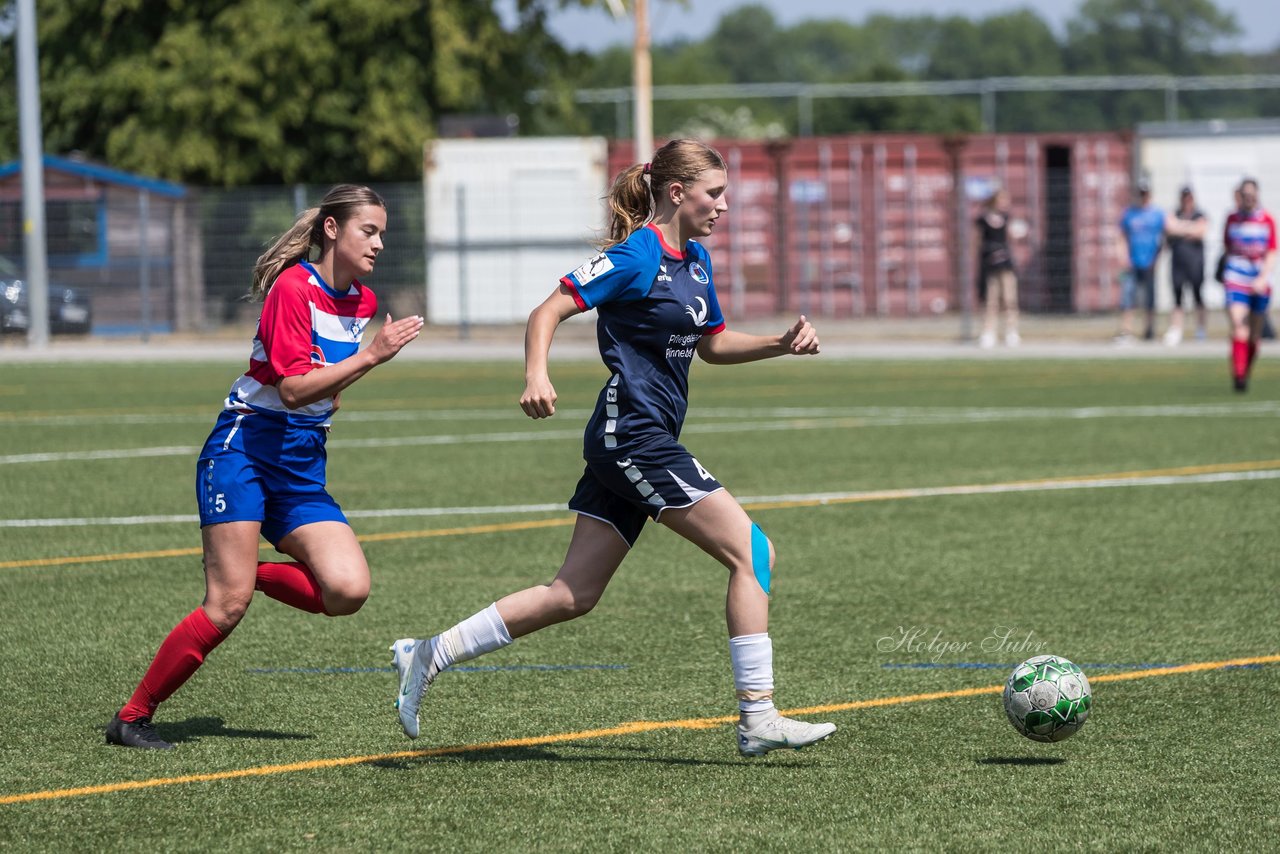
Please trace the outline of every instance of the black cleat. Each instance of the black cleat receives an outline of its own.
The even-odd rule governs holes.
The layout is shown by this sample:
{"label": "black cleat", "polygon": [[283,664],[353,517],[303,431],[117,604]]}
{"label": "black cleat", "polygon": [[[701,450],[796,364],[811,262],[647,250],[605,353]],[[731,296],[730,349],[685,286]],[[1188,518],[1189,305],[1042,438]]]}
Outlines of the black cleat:
{"label": "black cleat", "polygon": [[1233,380],[1234,389],[1238,392],[1243,392],[1247,390],[1247,377],[1234,377]]}
{"label": "black cleat", "polygon": [[141,718],[134,721],[124,721],[117,714],[106,728],[106,743],[121,746],[148,749],[173,749],[174,745],[161,739],[156,732],[150,718]]}

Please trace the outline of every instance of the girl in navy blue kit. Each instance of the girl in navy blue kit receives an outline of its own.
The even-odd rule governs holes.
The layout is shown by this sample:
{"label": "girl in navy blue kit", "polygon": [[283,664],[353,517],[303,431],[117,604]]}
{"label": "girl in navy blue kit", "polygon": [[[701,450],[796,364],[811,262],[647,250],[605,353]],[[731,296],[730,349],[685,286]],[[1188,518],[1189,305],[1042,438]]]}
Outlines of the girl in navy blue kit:
{"label": "girl in navy blue kit", "polygon": [[[326,434],[341,391],[417,337],[424,323],[417,315],[393,322],[389,314],[368,348],[358,349],[364,333],[377,311],[376,295],[357,279],[372,272],[388,219],[382,198],[366,187],[340,184],[329,191],[318,208],[309,209],[257,260],[251,296],[264,302],[247,371],[235,380],[197,463],[196,488],[200,513],[206,592],[202,605],[185,617],[167,636],[131,698],[106,728],[106,742],[128,747],[166,749],[173,747],[158,735],[151,720],[157,706],[185,683],[241,620],[256,590],[300,610],[334,616],[357,612],[370,592],[370,575],[363,551],[339,506],[325,489]],[[260,536],[295,561],[258,561]]]}
{"label": "girl in navy blue kit", "polygon": [[660,149],[649,164],[635,165],[620,173],[609,192],[609,237],[602,252],[561,279],[559,288],[531,313],[526,332],[526,386],[519,405],[532,419],[554,416],[557,396],[547,371],[547,356],[557,325],[577,313],[596,309],[599,349],[609,374],[584,435],[585,470],[568,507],[579,514],[566,557],[553,582],[511,594],[430,640],[401,639],[391,647],[400,680],[397,704],[402,728],[411,737],[418,736],[420,699],[440,670],[510,644],[513,639],[590,612],[650,517],[694,543],[729,568],[727,615],[730,651],[740,710],[737,740],[741,754],[755,757],[779,748],[798,748],[826,738],[836,729],[833,724],[812,724],[781,717],[773,704],[772,646],[767,631],[773,545],[737,502],[678,440],[688,404],[688,370],[694,354],[713,364],[736,364],[778,356],[817,354],[818,335],[804,317],[780,336],[757,336],[727,330],[716,295],[708,252],[692,238],[709,236],[726,207],[726,164],[715,150],[694,140],[673,140]]}

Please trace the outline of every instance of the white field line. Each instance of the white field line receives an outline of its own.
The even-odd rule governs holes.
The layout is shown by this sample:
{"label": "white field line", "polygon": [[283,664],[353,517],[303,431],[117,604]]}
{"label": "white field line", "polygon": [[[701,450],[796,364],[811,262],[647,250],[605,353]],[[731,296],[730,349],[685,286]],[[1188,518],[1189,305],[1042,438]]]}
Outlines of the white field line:
{"label": "white field line", "polygon": [[[1062,408],[1048,407],[1011,407],[1005,408],[937,407],[737,407],[695,406],[691,414],[696,419],[741,419],[849,417],[876,419],[945,419],[949,421],[1051,419],[1057,418],[1266,416],[1280,414],[1280,401],[1230,403]],[[38,426],[61,427],[190,423],[211,425],[217,412],[210,410],[183,414],[105,412],[101,414],[83,413],[64,415],[0,415],[0,429],[13,426]],[[510,421],[521,424],[526,418],[515,406],[499,409],[385,410],[342,411],[336,418],[337,423],[439,422]],[[591,409],[559,409],[556,414],[565,419],[584,420],[591,414]]]}
{"label": "white field line", "polygon": [[[1271,417],[1280,414],[1280,403],[1264,402],[1247,404],[1214,404],[1171,406],[1131,406],[1058,408],[1046,407],[1018,408],[790,407],[753,409],[697,409],[696,418],[734,418],[736,424],[691,423],[683,433],[696,435],[767,431],[817,430],[839,428],[953,424],[1035,420],[1081,420],[1113,418],[1224,417]],[[361,439],[330,439],[329,448],[381,448],[519,442],[552,441],[581,437],[581,427],[555,430],[523,430],[486,433],[461,433]],[[193,456],[199,452],[199,446],[166,446],[156,447],[0,455],[0,465],[131,459],[147,457]],[[362,418],[342,416],[349,421],[424,420],[430,413],[399,412],[363,414]],[[494,412],[487,410],[461,411],[473,415]],[[444,413],[435,413],[433,420],[443,420]],[[562,412],[567,417],[583,414]]]}
{"label": "white field line", "polygon": [[[1280,468],[1255,471],[1201,473],[1197,474],[1015,482],[984,485],[966,485],[882,490],[738,497],[740,502],[746,509],[784,506],[819,505],[934,497],[983,495],[1104,488],[1212,484],[1280,479]],[[391,518],[480,515],[513,515],[562,511],[568,512],[565,503],[509,505],[466,507],[432,507],[345,511],[349,518]],[[0,528],[22,528],[150,525],[170,523],[195,523],[199,518],[193,514],[121,517],[26,519],[0,520]]]}

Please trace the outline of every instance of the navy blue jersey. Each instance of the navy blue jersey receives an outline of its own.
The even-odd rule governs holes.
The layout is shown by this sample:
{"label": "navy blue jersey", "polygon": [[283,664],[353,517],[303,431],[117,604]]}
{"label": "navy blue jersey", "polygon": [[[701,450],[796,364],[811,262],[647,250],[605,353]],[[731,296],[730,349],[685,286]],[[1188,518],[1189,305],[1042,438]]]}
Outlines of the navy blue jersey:
{"label": "navy blue jersey", "polygon": [[682,253],[667,246],[653,224],[633,232],[626,241],[609,248],[560,280],[582,311],[598,310],[597,336],[602,359],[612,376],[602,391],[584,437],[585,459],[610,459],[655,440],[678,438],[687,411],[689,367],[701,336],[720,333],[725,325],[712,280],[710,257],[703,246],[690,240]]}

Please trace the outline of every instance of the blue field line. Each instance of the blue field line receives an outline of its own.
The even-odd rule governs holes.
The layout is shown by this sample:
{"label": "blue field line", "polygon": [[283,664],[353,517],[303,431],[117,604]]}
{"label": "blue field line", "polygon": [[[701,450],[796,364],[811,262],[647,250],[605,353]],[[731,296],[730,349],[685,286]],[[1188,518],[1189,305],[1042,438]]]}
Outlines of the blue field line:
{"label": "blue field line", "polygon": [[[525,665],[491,666],[460,666],[450,667],[447,672],[476,673],[532,671],[539,672],[556,671],[619,670],[630,668],[628,664],[593,664],[573,665],[531,664]],[[325,675],[363,673],[384,673],[395,672],[394,667],[339,667],[317,668],[293,667],[276,667],[274,668],[246,668],[245,672],[253,674],[292,674]]]}
{"label": "blue field line", "polygon": [[[886,663],[881,665],[881,669],[918,669],[922,670],[953,669],[1010,670],[1019,663],[957,662],[950,663],[928,662],[918,663]],[[1177,667],[1182,665],[1171,663],[1087,663],[1076,663],[1083,670],[1114,669],[1156,669]],[[1224,669],[1261,669],[1261,664],[1250,664],[1220,668]]]}

